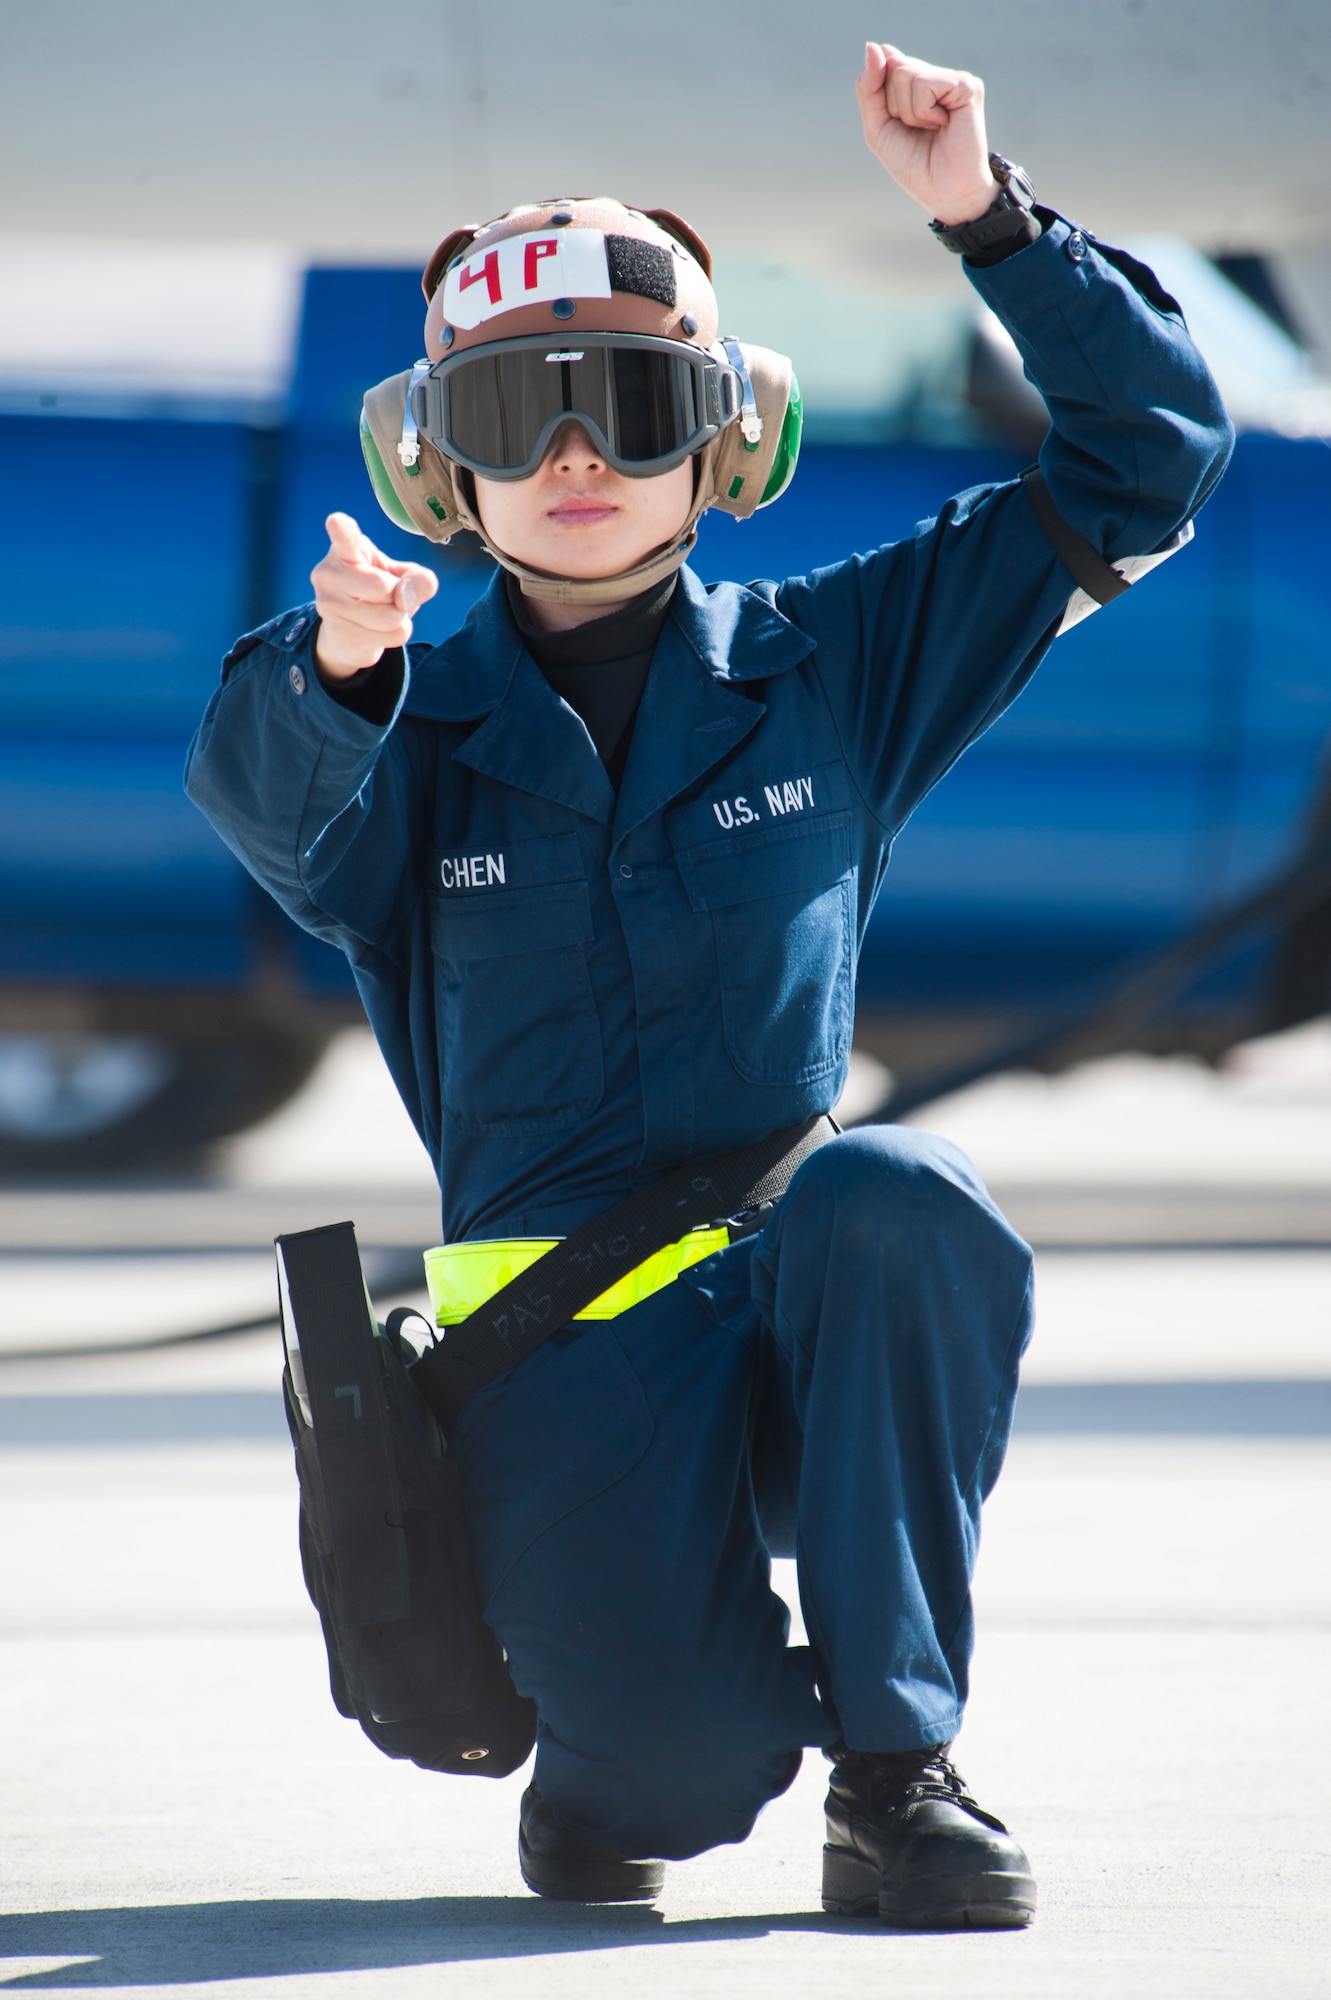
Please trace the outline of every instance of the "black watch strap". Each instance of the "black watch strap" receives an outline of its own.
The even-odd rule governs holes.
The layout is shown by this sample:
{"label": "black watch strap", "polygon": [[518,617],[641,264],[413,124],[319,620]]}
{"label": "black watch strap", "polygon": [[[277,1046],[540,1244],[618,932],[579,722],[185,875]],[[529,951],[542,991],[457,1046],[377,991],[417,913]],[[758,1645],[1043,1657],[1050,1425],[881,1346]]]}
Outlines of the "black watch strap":
{"label": "black watch strap", "polygon": [[1033,241],[1041,232],[1039,220],[1031,213],[1035,199],[1034,189],[1024,171],[995,153],[989,155],[990,170],[999,184],[999,192],[987,212],[970,222],[949,226],[934,219],[929,225],[937,240],[954,253],[974,258],[985,258],[987,253]]}

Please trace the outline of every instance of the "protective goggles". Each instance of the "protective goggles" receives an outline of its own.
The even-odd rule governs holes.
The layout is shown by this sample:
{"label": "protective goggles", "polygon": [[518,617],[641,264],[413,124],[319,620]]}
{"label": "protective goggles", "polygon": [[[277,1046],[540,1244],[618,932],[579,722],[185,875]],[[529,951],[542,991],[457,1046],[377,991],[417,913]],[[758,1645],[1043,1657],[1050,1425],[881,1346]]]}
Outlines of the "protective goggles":
{"label": "protective goggles", "polygon": [[615,471],[631,477],[651,477],[669,470],[709,443],[753,401],[745,375],[704,350],[661,337],[590,331],[560,343],[542,335],[486,344],[418,369],[410,389],[402,455],[406,463],[420,433],[448,459],[491,480],[519,480],[535,473],[559,429],[576,420]]}

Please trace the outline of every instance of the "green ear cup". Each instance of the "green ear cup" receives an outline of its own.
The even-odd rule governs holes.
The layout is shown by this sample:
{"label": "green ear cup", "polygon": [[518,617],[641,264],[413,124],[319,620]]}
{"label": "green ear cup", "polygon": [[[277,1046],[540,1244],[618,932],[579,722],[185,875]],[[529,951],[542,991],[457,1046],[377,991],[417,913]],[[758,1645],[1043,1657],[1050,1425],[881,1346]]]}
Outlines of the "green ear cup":
{"label": "green ear cup", "polygon": [[758,505],[761,508],[776,500],[788,488],[796,469],[802,432],[802,399],[797,379],[792,372],[790,391],[778,446],[770,475]]}
{"label": "green ear cup", "polygon": [[360,442],[368,473],[375,495],[383,511],[394,524],[418,536],[422,531],[412,519],[396,493],[362,408],[359,427]]}

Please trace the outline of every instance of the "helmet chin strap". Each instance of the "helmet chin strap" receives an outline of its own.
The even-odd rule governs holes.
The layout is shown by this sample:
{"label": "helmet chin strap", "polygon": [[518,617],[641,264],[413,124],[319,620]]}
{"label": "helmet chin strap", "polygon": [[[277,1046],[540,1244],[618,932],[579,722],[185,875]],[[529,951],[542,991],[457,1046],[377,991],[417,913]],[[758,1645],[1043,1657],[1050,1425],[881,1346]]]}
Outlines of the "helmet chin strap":
{"label": "helmet chin strap", "polygon": [[714,496],[714,465],[717,443],[713,440],[698,454],[699,468],[692,506],[678,534],[627,570],[605,578],[565,578],[528,567],[498,547],[488,535],[475,509],[470,505],[459,478],[454,481],[455,505],[462,524],[476,534],[496,561],[519,580],[524,596],[565,605],[605,606],[621,602],[664,580],[684,564],[696,543],[698,521]]}

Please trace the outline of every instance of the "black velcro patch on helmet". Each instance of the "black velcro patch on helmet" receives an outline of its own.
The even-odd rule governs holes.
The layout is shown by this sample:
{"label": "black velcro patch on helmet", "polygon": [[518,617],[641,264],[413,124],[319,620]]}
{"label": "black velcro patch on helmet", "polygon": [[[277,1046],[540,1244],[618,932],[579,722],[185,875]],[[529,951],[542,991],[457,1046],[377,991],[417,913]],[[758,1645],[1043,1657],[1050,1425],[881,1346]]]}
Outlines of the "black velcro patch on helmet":
{"label": "black velcro patch on helmet", "polygon": [[676,301],[675,262],[671,253],[659,245],[626,235],[606,234],[605,241],[611,290],[654,300],[668,309],[674,309]]}

